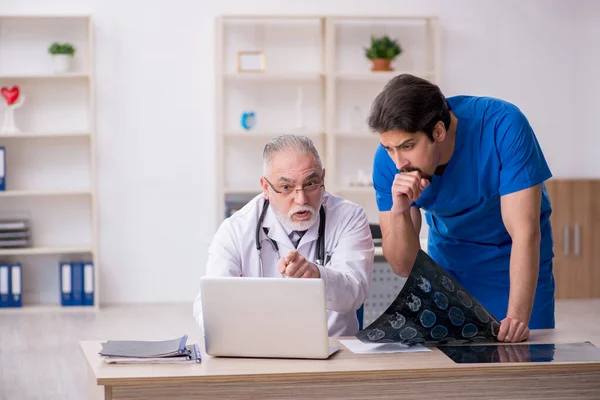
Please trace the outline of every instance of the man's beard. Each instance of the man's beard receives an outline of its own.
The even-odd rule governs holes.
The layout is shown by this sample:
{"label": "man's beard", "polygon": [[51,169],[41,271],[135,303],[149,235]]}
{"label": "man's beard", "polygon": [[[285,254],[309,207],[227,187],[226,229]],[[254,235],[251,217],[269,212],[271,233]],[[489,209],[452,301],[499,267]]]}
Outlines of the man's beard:
{"label": "man's beard", "polygon": [[[314,225],[317,219],[317,214],[315,209],[310,206],[306,205],[304,206],[298,206],[294,207],[286,214],[280,213],[277,209],[274,210],[279,220],[286,229],[294,231],[303,231],[307,230]],[[292,220],[292,217],[295,213],[305,211],[310,212],[310,216],[307,220],[297,221]]]}

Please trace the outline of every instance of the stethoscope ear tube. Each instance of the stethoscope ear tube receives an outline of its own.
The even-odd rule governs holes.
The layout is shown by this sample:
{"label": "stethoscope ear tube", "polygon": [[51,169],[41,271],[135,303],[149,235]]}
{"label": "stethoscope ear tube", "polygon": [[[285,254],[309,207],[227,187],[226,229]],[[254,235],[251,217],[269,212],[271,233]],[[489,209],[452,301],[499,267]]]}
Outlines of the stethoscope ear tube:
{"label": "stethoscope ear tube", "polygon": [[257,225],[256,229],[255,236],[256,249],[259,251],[261,250],[262,246],[260,242],[260,229],[264,220],[269,204],[269,200],[267,199],[266,199],[263,205],[263,206]]}

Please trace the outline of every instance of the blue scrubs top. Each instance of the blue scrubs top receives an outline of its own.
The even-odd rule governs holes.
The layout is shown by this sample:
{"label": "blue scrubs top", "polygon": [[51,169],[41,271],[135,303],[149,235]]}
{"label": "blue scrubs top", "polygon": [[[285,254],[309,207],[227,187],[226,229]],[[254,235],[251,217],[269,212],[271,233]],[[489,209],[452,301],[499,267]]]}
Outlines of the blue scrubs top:
{"label": "blue scrubs top", "polygon": [[[458,119],[455,147],[450,161],[441,175],[435,175],[414,205],[424,209],[429,230],[427,253],[444,268],[499,320],[506,318],[510,283],[509,269],[512,240],[502,221],[500,202],[501,196],[542,183],[540,269],[532,316],[529,325],[530,329],[543,329],[554,328],[554,281],[552,272],[553,242],[550,220],[551,206],[544,182],[552,176],[534,133],[527,119],[517,107],[505,101],[484,97],[456,96],[447,99],[451,109]],[[379,211],[389,211],[392,206],[391,187],[398,170],[385,149],[379,145],[374,158],[373,180]]]}

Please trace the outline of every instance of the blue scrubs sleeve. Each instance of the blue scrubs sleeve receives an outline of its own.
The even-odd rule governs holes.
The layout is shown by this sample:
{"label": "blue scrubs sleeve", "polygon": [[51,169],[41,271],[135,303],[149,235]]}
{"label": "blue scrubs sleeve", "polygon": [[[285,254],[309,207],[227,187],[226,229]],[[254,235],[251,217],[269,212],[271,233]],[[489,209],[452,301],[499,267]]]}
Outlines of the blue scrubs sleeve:
{"label": "blue scrubs sleeve", "polygon": [[504,195],[522,190],[536,185],[549,179],[552,175],[532,128],[526,118],[521,111],[516,108],[510,112],[499,123],[497,130],[496,144],[501,163],[499,193]]}
{"label": "blue scrubs sleeve", "polygon": [[377,207],[380,212],[391,210],[393,203],[391,192],[391,188],[397,171],[396,167],[393,161],[389,156],[386,150],[380,145],[377,149],[375,154],[372,177],[376,196]]}

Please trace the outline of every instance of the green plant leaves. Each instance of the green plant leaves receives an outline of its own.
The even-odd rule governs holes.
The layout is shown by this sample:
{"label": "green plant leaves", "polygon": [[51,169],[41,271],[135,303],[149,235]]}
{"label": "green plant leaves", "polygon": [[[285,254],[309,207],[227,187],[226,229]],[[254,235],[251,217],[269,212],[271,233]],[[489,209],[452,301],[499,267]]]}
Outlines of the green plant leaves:
{"label": "green plant leaves", "polygon": [[68,43],[61,44],[56,42],[49,47],[48,51],[49,53],[54,55],[59,54],[71,55],[72,57],[75,53],[75,48],[72,44]]}
{"label": "green plant leaves", "polygon": [[366,57],[371,60],[378,58],[393,59],[402,53],[402,49],[397,40],[393,40],[387,35],[383,35],[385,36],[379,37],[371,36],[371,43],[370,47],[364,48]]}

